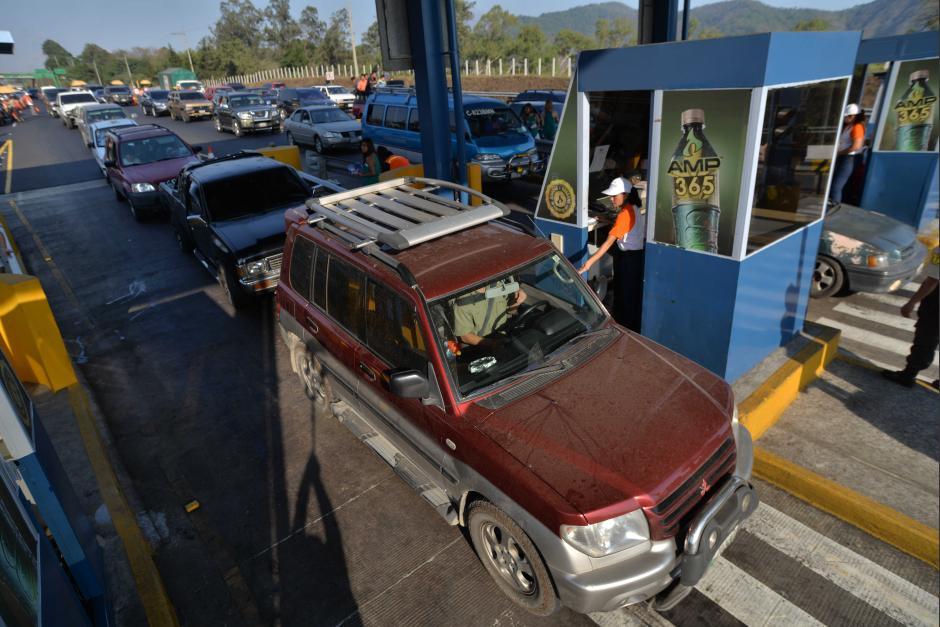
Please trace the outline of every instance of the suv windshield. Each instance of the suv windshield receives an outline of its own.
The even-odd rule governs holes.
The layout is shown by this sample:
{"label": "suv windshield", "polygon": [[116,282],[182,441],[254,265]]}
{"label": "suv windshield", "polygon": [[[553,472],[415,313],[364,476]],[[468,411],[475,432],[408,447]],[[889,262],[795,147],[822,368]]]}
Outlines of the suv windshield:
{"label": "suv windshield", "polygon": [[249,173],[232,178],[209,182],[203,188],[211,220],[216,222],[232,220],[302,203],[311,196],[310,191],[288,167],[280,167]]}
{"label": "suv windshield", "polygon": [[86,119],[88,123],[91,123],[105,120],[125,118],[127,117],[122,109],[105,109],[93,111],[86,111]]}
{"label": "suv windshield", "polygon": [[179,100],[205,100],[205,97],[203,93],[195,91],[188,91],[184,92],[179,92]]}
{"label": "suv windshield", "polygon": [[93,95],[80,93],[76,94],[61,94],[59,97],[62,104],[73,104],[87,102],[97,102]]}
{"label": "suv windshield", "polygon": [[115,94],[124,94],[129,93],[128,87],[111,87],[107,89],[108,93]]}
{"label": "suv windshield", "polygon": [[122,166],[133,166],[190,156],[192,153],[188,146],[181,141],[176,135],[163,135],[159,136],[123,141],[120,147],[121,162]]}
{"label": "suv windshield", "polygon": [[507,378],[544,365],[564,366],[553,353],[576,337],[598,326],[606,317],[575,272],[556,254],[550,254],[522,268],[487,281],[455,296],[444,297],[431,303],[430,309],[439,344],[447,355],[449,368],[461,395],[468,395],[482,388],[498,384]]}
{"label": "suv windshield", "polygon": [[233,108],[258,106],[262,106],[265,104],[259,96],[234,96],[229,98],[229,105]]}
{"label": "suv windshield", "polygon": [[311,120],[315,123],[341,122],[348,121],[354,119],[345,112],[338,109],[323,109],[310,111]]}
{"label": "suv windshield", "polygon": [[477,138],[503,135],[509,132],[525,133],[526,129],[514,112],[506,107],[499,107],[472,105],[465,108],[466,119],[471,135]]}
{"label": "suv windshield", "polygon": [[156,91],[151,91],[147,94],[149,98],[154,101],[158,101],[167,100],[169,92],[162,90]]}
{"label": "suv windshield", "polygon": [[329,94],[347,94],[352,93],[344,87],[340,86],[329,86],[326,88]]}

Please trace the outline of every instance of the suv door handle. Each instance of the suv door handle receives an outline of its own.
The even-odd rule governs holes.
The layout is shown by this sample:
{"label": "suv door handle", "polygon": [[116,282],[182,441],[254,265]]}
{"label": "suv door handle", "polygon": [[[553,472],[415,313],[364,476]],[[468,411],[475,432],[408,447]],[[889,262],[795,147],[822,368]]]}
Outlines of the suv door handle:
{"label": "suv door handle", "polygon": [[376,380],[376,374],[370,367],[365,364],[360,362],[359,368],[363,373],[367,379],[373,382]]}
{"label": "suv door handle", "polygon": [[315,321],[310,317],[306,317],[307,328],[311,333],[316,334],[319,332],[319,328]]}

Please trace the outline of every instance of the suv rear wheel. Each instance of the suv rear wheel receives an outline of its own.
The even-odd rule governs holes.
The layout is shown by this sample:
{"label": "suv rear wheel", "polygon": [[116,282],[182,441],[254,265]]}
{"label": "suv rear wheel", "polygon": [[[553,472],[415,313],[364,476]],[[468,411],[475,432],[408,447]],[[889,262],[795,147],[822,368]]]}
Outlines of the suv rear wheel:
{"label": "suv rear wheel", "polygon": [[553,614],[559,607],[559,601],[547,569],[535,546],[522,529],[504,512],[487,501],[476,501],[470,505],[468,513],[468,526],[473,545],[484,566],[504,593],[517,604],[536,615],[545,616]]}
{"label": "suv rear wheel", "polygon": [[305,393],[308,398],[327,407],[333,402],[333,397],[331,385],[325,374],[321,363],[308,348],[304,347],[298,339],[297,346],[297,352],[296,369]]}

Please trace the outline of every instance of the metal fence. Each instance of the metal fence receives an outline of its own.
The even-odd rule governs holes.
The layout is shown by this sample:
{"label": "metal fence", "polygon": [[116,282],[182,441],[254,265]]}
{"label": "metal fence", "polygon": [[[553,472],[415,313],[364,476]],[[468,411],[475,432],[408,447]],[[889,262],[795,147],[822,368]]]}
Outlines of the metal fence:
{"label": "metal fence", "polygon": [[[534,59],[523,58],[495,59],[464,59],[462,76],[526,76],[571,77],[574,57],[551,57]],[[338,82],[342,79],[351,80],[362,73],[367,73],[373,70],[371,66],[356,66],[352,64],[333,64],[296,67],[284,67],[258,71],[253,73],[211,78],[205,81],[206,86],[215,86],[233,82],[249,84],[296,79],[316,79],[322,81]],[[413,72],[391,72],[390,77],[397,78],[411,76]]]}

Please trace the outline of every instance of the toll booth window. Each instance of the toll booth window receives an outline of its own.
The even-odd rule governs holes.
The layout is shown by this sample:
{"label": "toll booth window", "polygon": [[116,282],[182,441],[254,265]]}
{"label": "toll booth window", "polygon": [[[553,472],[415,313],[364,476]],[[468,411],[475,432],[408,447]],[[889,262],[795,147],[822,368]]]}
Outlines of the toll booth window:
{"label": "toll booth window", "polygon": [[839,136],[846,85],[845,79],[768,90],[761,133],[752,210],[746,252],[751,253],[821,218],[824,210],[834,148]]}

